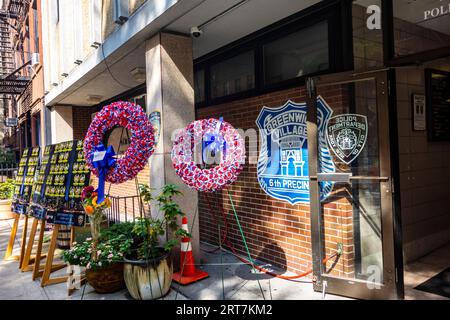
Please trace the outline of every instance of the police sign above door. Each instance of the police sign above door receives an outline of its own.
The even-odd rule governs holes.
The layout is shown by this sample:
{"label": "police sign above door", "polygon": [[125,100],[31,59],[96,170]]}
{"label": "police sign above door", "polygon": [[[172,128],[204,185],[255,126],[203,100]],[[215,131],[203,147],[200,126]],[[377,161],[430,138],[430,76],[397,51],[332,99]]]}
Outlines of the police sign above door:
{"label": "police sign above door", "polygon": [[[286,104],[277,108],[263,107],[257,119],[256,124],[260,130],[261,144],[257,167],[258,181],[262,189],[271,197],[294,204],[303,203],[308,204],[310,199],[309,190],[308,157],[308,151],[306,127],[307,107],[306,103],[295,103],[289,100]],[[321,172],[332,173],[336,171],[330,152],[327,145],[325,131],[326,125],[332,114],[332,110],[320,95],[317,100],[319,139],[319,163],[321,167]],[[322,187],[322,200],[328,197],[333,187],[333,182],[323,182]]]}

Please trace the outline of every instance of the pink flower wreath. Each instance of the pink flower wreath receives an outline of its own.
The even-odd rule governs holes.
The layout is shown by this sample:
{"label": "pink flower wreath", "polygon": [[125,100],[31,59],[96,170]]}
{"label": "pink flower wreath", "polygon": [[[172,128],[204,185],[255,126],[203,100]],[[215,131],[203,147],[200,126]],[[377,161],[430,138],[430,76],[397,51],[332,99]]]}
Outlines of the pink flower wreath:
{"label": "pink flower wreath", "polygon": [[139,105],[129,102],[119,101],[106,106],[99,112],[98,112],[90,125],[84,141],[84,153],[87,164],[94,174],[98,177],[98,171],[93,167],[92,158],[95,147],[102,142],[106,132],[116,126],[126,127],[131,133],[130,144],[123,157],[117,160],[114,166],[109,169],[106,177],[106,181],[116,184],[124,182],[133,178],[143,169],[154,150],[154,130],[147,116]]}
{"label": "pink flower wreath", "polygon": [[201,143],[204,136],[215,132],[217,124],[219,120],[215,119],[196,120],[190,124],[183,130],[176,135],[171,156],[174,169],[178,176],[190,187],[199,191],[210,192],[215,192],[234,182],[241,171],[245,162],[245,146],[244,141],[239,134],[236,129],[226,122],[222,122],[220,129],[220,134],[225,142],[225,153],[222,153],[220,164],[214,167],[207,169],[200,169],[193,160],[193,149],[196,142]]}

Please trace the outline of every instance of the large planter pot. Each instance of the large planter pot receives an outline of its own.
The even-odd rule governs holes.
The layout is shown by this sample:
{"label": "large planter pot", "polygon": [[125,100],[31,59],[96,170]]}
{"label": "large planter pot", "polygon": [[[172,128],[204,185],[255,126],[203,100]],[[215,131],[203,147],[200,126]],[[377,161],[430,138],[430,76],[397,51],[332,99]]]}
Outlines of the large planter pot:
{"label": "large planter pot", "polygon": [[9,199],[5,199],[7,200],[0,200],[0,220],[5,220],[14,219],[16,215],[15,213],[11,211],[11,200]]}
{"label": "large planter pot", "polygon": [[127,289],[132,297],[137,300],[150,300],[157,299],[166,295],[169,291],[172,280],[173,268],[170,253],[165,253],[155,259],[143,260],[136,260],[128,257],[124,258],[124,277]]}
{"label": "large planter pot", "polygon": [[90,269],[86,270],[86,277],[87,281],[94,289],[98,293],[111,293],[115,292],[124,288],[123,263],[114,263],[104,268],[97,270],[92,270]]}

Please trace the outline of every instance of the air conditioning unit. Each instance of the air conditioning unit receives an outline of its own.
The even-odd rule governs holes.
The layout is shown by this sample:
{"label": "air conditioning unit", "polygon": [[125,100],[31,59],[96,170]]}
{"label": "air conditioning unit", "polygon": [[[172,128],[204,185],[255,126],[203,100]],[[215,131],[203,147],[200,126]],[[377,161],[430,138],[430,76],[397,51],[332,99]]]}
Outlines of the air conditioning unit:
{"label": "air conditioning unit", "polygon": [[34,67],[38,66],[40,63],[40,57],[39,53],[32,53],[31,60],[31,66]]}

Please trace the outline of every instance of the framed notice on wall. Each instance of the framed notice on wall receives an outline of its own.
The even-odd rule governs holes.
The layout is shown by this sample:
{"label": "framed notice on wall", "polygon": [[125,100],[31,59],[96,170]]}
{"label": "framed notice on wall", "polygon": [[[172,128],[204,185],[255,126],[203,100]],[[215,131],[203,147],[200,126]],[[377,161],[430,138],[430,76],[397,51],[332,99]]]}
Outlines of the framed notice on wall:
{"label": "framed notice on wall", "polygon": [[412,96],[412,108],[413,130],[416,131],[422,131],[426,130],[426,95],[414,94]]}
{"label": "framed notice on wall", "polygon": [[430,141],[450,141],[450,72],[440,71],[441,70],[425,69],[426,93],[427,119],[428,136]]}

